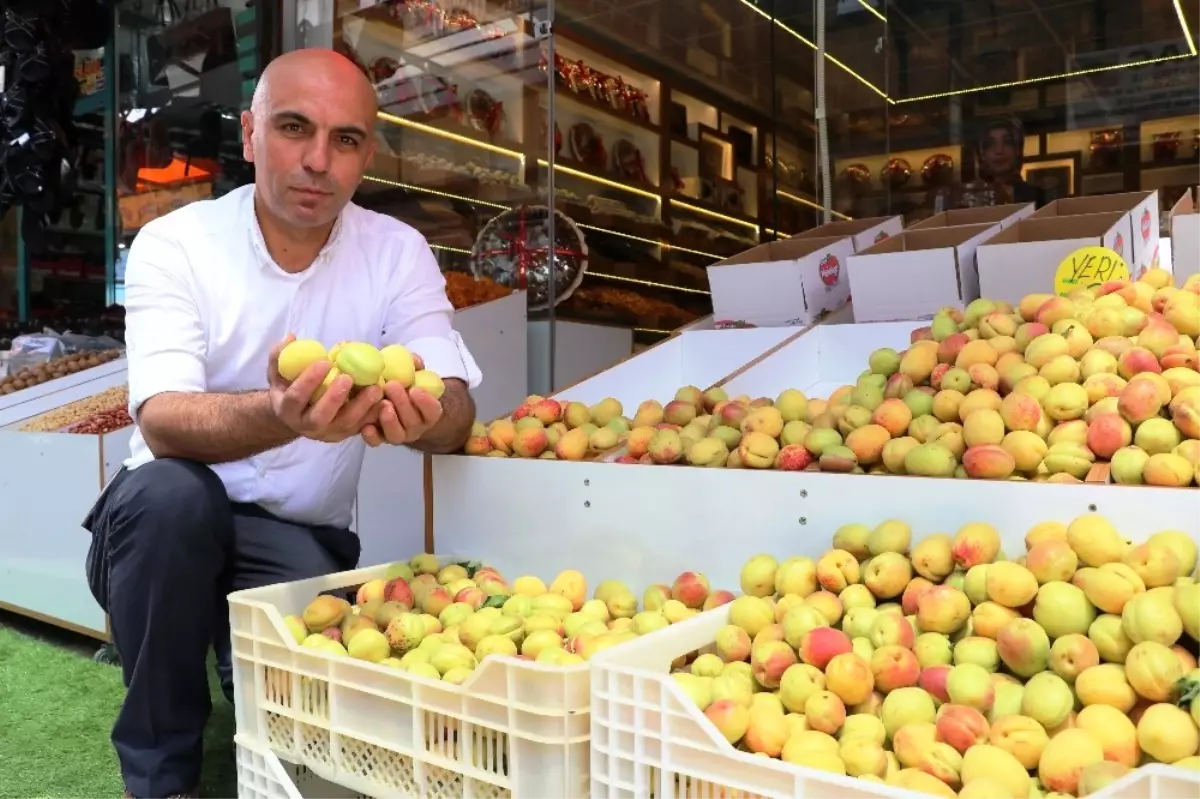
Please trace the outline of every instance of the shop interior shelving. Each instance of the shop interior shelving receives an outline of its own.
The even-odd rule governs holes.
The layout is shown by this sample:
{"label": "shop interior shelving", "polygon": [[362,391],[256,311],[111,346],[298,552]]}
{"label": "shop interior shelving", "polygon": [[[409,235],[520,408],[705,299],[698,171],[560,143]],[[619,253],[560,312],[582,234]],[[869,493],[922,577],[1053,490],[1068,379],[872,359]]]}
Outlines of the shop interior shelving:
{"label": "shop interior shelving", "polygon": [[[492,4],[471,4],[472,19],[447,26],[447,17],[415,13],[397,13],[381,5],[337,17],[332,40],[374,79],[381,98],[378,132],[380,152],[360,194],[368,206],[396,216],[422,230],[448,270],[469,270],[471,247],[480,228],[495,215],[524,204],[544,204],[551,175],[545,123],[552,95],[557,143],[553,161],[555,207],[571,219],[585,236],[589,257],[587,277],[578,291],[556,310],[559,318],[627,324],[650,335],[664,333],[710,311],[705,266],[764,241],[814,226],[819,208],[812,194],[814,136],[810,125],[772,143],[770,119],[724,101],[721,94],[679,90],[667,77],[634,67],[621,53],[594,44],[572,27],[555,26],[554,52],[561,68],[549,69],[547,43],[537,39],[528,18]],[[608,88],[587,79],[587,69],[608,77]],[[617,81],[640,99],[609,92]],[[772,194],[788,209],[774,209]]]}

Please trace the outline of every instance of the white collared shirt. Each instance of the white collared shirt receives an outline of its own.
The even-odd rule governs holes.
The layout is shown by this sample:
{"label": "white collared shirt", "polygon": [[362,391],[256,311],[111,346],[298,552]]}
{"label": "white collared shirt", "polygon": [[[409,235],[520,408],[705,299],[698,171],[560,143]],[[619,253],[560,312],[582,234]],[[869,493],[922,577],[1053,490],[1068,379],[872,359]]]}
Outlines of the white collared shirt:
{"label": "white collared shirt", "polygon": [[[165,392],[234,393],[266,389],[269,350],[289,333],[323,342],[360,341],[379,346],[400,342],[422,357],[427,367],[441,376],[463,379],[472,389],[480,383],[481,373],[452,325],[453,309],[445,293],[445,281],[429,247],[419,232],[395,219],[348,204],[325,246],[309,269],[294,274],[283,271],[268,254],[254,210],[254,186],[244,186],[216,200],[195,202],[146,224],[132,244],[126,268],[126,327],[130,414],[135,419],[144,401]],[[349,526],[366,444],[358,437],[338,444],[328,444],[302,439],[247,459],[213,466],[233,502],[256,503],[282,518],[304,524]],[[133,469],[154,459],[140,431],[135,428],[126,467]]]}

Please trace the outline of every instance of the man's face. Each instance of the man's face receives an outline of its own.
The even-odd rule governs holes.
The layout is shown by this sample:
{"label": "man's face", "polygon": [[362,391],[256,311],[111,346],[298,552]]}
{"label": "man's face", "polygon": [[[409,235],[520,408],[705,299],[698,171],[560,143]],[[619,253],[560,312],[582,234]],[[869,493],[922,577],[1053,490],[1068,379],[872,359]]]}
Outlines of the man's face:
{"label": "man's face", "polygon": [[1005,129],[994,129],[989,131],[985,140],[982,154],[984,163],[989,173],[996,177],[1008,177],[1014,171],[1016,160],[1016,152],[1015,143],[1009,131]]}
{"label": "man's face", "polygon": [[351,199],[374,153],[374,98],[338,85],[337,75],[324,70],[314,70],[304,74],[295,70],[272,78],[266,101],[256,113],[242,112],[243,156],[256,166],[256,191],[269,210],[284,223],[299,228],[321,227],[332,222]]}

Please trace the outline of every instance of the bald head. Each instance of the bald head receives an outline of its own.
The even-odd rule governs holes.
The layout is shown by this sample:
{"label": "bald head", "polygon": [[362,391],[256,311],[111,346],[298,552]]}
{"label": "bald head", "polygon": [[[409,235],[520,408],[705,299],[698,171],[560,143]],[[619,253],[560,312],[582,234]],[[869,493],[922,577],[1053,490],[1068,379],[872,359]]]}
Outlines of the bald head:
{"label": "bald head", "polygon": [[351,60],[331,49],[323,48],[308,48],[289,52],[279,56],[270,62],[262,73],[253,95],[251,109],[256,116],[273,104],[294,94],[296,90],[328,93],[348,104],[356,106],[373,118],[377,110],[377,96],[371,83]]}
{"label": "bald head", "polygon": [[314,48],[290,52],[275,59],[265,69],[256,88],[250,110],[242,114],[244,158],[255,164],[257,203],[278,217],[278,223],[294,229],[328,227],[351,199],[374,153],[377,100],[373,85],[353,62],[332,50]]}

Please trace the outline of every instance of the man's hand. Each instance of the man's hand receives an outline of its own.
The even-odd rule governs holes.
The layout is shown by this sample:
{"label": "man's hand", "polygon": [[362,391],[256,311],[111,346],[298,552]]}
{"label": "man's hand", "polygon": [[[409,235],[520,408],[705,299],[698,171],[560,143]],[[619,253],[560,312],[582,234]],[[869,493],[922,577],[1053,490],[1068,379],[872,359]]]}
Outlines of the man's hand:
{"label": "man's hand", "polygon": [[333,365],[326,361],[311,364],[290,384],[278,372],[278,359],[280,351],[295,338],[290,335],[271,350],[268,367],[269,392],[273,412],[279,421],[299,436],[328,443],[336,443],[358,435],[381,417],[383,392],[378,386],[365,387],[353,399],[349,396],[354,383],[349,376],[339,375],[327,388],[321,397],[313,403],[313,395],[322,385]]}
{"label": "man's hand", "polygon": [[[397,383],[389,382],[383,389],[385,398],[380,404],[378,418],[362,428],[362,436],[368,445],[375,447],[383,443],[396,445],[411,444],[417,441],[441,419],[443,410],[440,402],[429,393],[419,388],[407,390]],[[419,355],[414,354],[415,369],[424,369],[424,364]]]}

